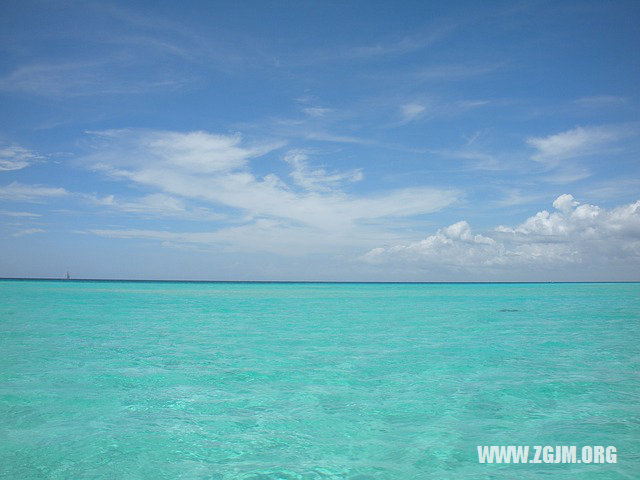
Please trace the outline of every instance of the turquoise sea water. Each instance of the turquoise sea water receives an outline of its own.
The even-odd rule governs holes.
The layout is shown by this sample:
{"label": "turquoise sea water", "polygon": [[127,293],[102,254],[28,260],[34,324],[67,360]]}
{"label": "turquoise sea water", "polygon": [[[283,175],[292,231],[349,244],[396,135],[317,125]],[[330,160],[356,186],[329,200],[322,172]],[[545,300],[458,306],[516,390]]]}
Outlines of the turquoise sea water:
{"label": "turquoise sea water", "polygon": [[[640,284],[307,284],[0,281],[0,477],[15,479],[144,479],[513,479],[613,479],[640,478]],[[619,463],[599,465],[479,465],[476,445],[578,445],[615,445]]]}

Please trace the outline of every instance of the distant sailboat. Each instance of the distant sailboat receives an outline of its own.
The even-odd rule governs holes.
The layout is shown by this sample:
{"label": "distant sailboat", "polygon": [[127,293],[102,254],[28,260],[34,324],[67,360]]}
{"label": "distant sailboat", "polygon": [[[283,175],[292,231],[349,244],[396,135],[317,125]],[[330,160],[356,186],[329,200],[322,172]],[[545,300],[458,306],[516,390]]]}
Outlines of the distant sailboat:
{"label": "distant sailboat", "polygon": [[65,280],[70,280],[70,275],[68,271],[67,272],[65,278]]}

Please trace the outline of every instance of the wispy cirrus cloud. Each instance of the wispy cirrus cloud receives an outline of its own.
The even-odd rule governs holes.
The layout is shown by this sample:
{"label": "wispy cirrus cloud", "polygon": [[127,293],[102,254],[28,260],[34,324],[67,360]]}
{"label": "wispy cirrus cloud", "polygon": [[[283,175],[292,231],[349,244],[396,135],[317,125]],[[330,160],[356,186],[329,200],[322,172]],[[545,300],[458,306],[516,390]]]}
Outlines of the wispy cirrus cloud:
{"label": "wispy cirrus cloud", "polygon": [[308,160],[308,156],[304,151],[298,150],[291,150],[285,155],[284,159],[292,168],[290,175],[296,184],[308,191],[324,192],[331,191],[345,182],[356,182],[362,180],[363,176],[361,169],[335,173],[328,173],[324,168],[316,168],[310,167]]}
{"label": "wispy cirrus cloud", "polygon": [[638,129],[626,123],[621,125],[580,127],[543,137],[529,137],[526,143],[537,151],[530,157],[536,161],[550,165],[554,165],[563,160],[583,156],[593,155],[601,152],[613,143],[632,134]]}
{"label": "wispy cirrus cloud", "polygon": [[27,167],[35,161],[43,158],[42,156],[20,146],[16,145],[11,145],[0,148],[0,171],[6,171],[19,170]]}
{"label": "wispy cirrus cloud", "polygon": [[[344,189],[348,184],[362,179],[362,170],[330,171],[312,165],[306,152],[291,150],[282,159],[290,166],[293,184],[273,173],[258,177],[252,171],[251,160],[273,152],[283,145],[277,142],[249,145],[238,135],[218,135],[205,132],[179,132],[112,130],[94,133],[99,140],[94,151],[79,161],[113,178],[135,183],[156,190],[155,194],[180,199],[182,209],[194,201],[233,212],[234,222],[244,218],[242,227],[224,227],[228,234],[241,235],[259,226],[263,236],[266,228],[274,242],[295,239],[305,244],[317,243],[317,238],[349,245],[389,236],[386,232],[363,226],[367,221],[389,217],[408,217],[437,211],[456,201],[460,194],[454,189],[428,187],[399,189],[370,195],[351,195]],[[191,239],[216,241],[222,237],[217,233],[212,236],[178,236],[169,240]],[[260,244],[254,235],[247,239],[237,239],[240,244],[247,241]]]}
{"label": "wispy cirrus cloud", "polygon": [[41,202],[49,198],[64,197],[71,193],[61,187],[50,187],[39,185],[24,184],[17,182],[13,182],[7,185],[0,186],[0,199],[15,201],[37,202]]}
{"label": "wispy cirrus cloud", "polygon": [[307,59],[315,64],[324,62],[345,60],[350,61],[362,61],[379,60],[386,57],[392,58],[409,54],[428,48],[447,37],[457,26],[451,23],[441,23],[440,25],[425,27],[422,34],[408,35],[382,38],[375,43],[347,44],[328,50],[318,51]]}
{"label": "wispy cirrus cloud", "polygon": [[336,134],[322,130],[308,129],[302,129],[298,132],[292,132],[295,134],[300,136],[305,139],[310,140],[332,143],[338,143],[362,145],[371,145],[377,143],[373,140],[352,135]]}
{"label": "wispy cirrus cloud", "polygon": [[442,118],[451,118],[461,116],[471,110],[487,106],[490,102],[483,100],[451,100],[440,98],[428,97],[402,102],[398,105],[393,106],[399,110],[400,122],[390,124],[394,127],[403,126],[409,123],[420,120],[431,120]]}
{"label": "wispy cirrus cloud", "polygon": [[407,36],[395,41],[381,42],[371,45],[361,46],[349,48],[343,51],[342,56],[352,59],[367,59],[376,57],[407,54],[414,51],[423,49],[444,38],[451,28],[439,28],[433,30],[431,33],[423,36]]}
{"label": "wispy cirrus cloud", "polygon": [[303,112],[311,117],[316,117],[316,118],[325,116],[326,115],[332,111],[333,110],[329,108],[319,107],[305,107],[307,108],[303,108]]}
{"label": "wispy cirrus cloud", "polygon": [[0,91],[21,92],[49,97],[82,96],[105,94],[136,94],[161,89],[177,89],[192,81],[186,77],[166,76],[160,75],[150,78],[136,67],[132,66],[130,60],[125,58],[110,58],[94,61],[81,62],[43,63],[34,63],[18,67],[0,79]]}
{"label": "wispy cirrus cloud", "polygon": [[34,218],[41,217],[41,215],[30,212],[14,211],[0,211],[0,215],[1,215],[20,218]]}
{"label": "wispy cirrus cloud", "polygon": [[401,113],[403,122],[410,122],[419,118],[423,116],[427,108],[426,106],[418,103],[408,103],[401,106]]}
{"label": "wispy cirrus cloud", "polygon": [[544,167],[547,172],[543,180],[557,184],[566,184],[589,178],[592,174],[590,167],[581,160],[600,155],[605,155],[614,153],[622,147],[624,140],[631,137],[639,131],[637,124],[625,124],[579,127],[543,137],[529,137],[526,141],[527,145],[534,148],[535,152],[530,158]]}
{"label": "wispy cirrus cloud", "polygon": [[474,64],[463,63],[459,64],[445,64],[426,66],[405,75],[414,81],[426,82],[429,81],[459,80],[486,75],[495,71],[500,66],[495,64]]}
{"label": "wispy cirrus cloud", "polygon": [[216,251],[237,252],[267,252],[286,256],[313,253],[328,253],[335,250],[335,246],[345,247],[350,244],[354,246],[361,244],[361,239],[346,236],[341,238],[335,238],[335,242],[327,242],[326,237],[319,235],[311,235],[308,229],[303,226],[292,225],[275,219],[259,219],[254,222],[237,225],[225,226],[216,230],[187,231],[138,229],[90,229],[81,233],[111,238],[157,242],[166,247],[171,248],[195,247],[203,249],[216,249]]}
{"label": "wispy cirrus cloud", "polygon": [[595,95],[597,96],[582,97],[575,100],[574,103],[582,107],[589,108],[595,108],[618,107],[625,105],[629,102],[628,98],[614,95]]}
{"label": "wispy cirrus cloud", "polygon": [[532,203],[541,199],[542,195],[541,193],[533,194],[528,194],[523,192],[518,189],[511,188],[507,188],[503,193],[502,197],[493,203],[498,207],[510,207]]}
{"label": "wispy cirrus cloud", "polygon": [[43,233],[46,231],[45,230],[38,228],[31,228],[27,229],[23,229],[13,233],[12,236],[17,237],[39,233]]}
{"label": "wispy cirrus cloud", "polygon": [[102,196],[98,196],[94,194],[77,194],[82,198],[88,201],[89,204],[101,207],[106,207],[114,211],[147,217],[171,217],[190,220],[213,221],[225,219],[227,216],[223,214],[213,212],[209,209],[202,207],[189,205],[183,199],[160,193],[155,193],[136,198],[122,198],[113,194]]}
{"label": "wispy cirrus cloud", "polygon": [[[65,98],[101,95],[127,95],[180,89],[192,83],[198,76],[193,65],[203,59],[204,48],[195,45],[204,41],[187,27],[161,17],[147,10],[143,13],[121,6],[94,3],[81,5],[67,11],[63,6],[41,5],[41,13],[50,20],[27,32],[9,28],[6,33],[16,61],[2,70],[6,72],[0,79],[0,91],[35,95],[52,98]],[[59,23],[72,22],[75,28],[59,29]],[[48,45],[57,47],[44,48]],[[53,56],[51,48],[56,52]]]}

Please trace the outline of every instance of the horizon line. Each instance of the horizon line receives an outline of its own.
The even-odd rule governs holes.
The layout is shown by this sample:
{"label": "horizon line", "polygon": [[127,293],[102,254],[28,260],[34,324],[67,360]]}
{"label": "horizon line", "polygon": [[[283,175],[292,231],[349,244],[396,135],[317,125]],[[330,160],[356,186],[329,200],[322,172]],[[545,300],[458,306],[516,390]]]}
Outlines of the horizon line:
{"label": "horizon line", "polygon": [[54,282],[58,281],[63,282],[127,282],[150,283],[248,283],[271,284],[288,284],[292,283],[303,284],[568,284],[613,283],[640,283],[640,280],[593,280],[559,281],[552,280],[544,281],[425,281],[349,281],[327,280],[208,280],[148,279],[129,279],[95,278],[33,277],[0,277],[0,281],[47,281]]}

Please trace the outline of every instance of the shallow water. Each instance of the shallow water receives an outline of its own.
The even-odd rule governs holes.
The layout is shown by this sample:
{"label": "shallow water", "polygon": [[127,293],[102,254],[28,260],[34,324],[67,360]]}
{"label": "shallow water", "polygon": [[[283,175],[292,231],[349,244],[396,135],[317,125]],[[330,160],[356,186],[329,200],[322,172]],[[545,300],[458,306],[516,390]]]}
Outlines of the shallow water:
{"label": "shallow water", "polygon": [[[638,478],[640,464],[640,284],[307,284],[0,281],[0,477],[23,479],[50,478],[323,479],[523,478],[594,479]],[[476,445],[578,445],[616,445],[618,463],[601,465],[479,465]]]}

